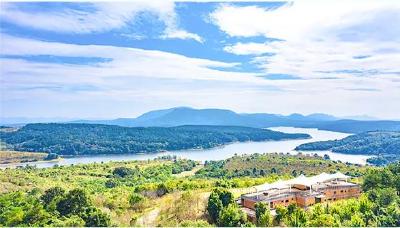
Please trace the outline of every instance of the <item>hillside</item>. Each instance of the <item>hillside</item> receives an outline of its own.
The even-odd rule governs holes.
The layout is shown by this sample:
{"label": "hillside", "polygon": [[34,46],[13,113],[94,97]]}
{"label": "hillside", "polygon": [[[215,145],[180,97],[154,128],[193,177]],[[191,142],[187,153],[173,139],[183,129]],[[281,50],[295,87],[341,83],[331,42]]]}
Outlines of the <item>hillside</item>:
{"label": "hillside", "polygon": [[[277,172],[273,174],[255,175],[251,172],[245,172],[239,177],[224,179],[220,176],[212,177],[205,176],[212,165],[208,164],[195,175],[182,177],[178,174],[191,170],[199,166],[196,162],[189,160],[180,160],[173,157],[166,157],[154,160],[121,162],[110,162],[102,164],[92,164],[36,169],[32,167],[5,170],[0,173],[0,226],[53,226],[64,227],[99,226],[103,225],[114,226],[166,226],[170,227],[183,226],[183,223],[200,221],[209,226],[206,210],[209,192],[215,187],[224,186],[235,192],[248,191],[249,187],[275,181],[279,178],[289,178],[293,173],[291,168],[286,166],[288,161],[296,169],[305,162],[315,164],[314,168],[310,167],[303,172],[308,174],[320,171],[328,172],[337,170],[357,176],[366,172],[366,168],[312,157],[283,155],[266,155],[235,157],[231,161],[225,160],[228,169],[233,165],[241,170],[249,169],[250,164],[257,164],[257,169],[267,169],[276,168]],[[90,216],[98,219],[88,219],[84,213],[65,213],[61,200],[67,200],[78,208],[90,207],[95,213]],[[272,164],[264,163],[268,159]],[[77,192],[77,188],[85,191]],[[74,194],[69,194],[72,190]]]}
{"label": "hillside", "polygon": [[216,126],[185,126],[164,128],[162,127],[153,127],[145,128],[141,127],[133,128],[108,125],[90,124],[29,124],[16,131],[10,132],[0,132],[1,140],[7,144],[8,149],[19,151],[38,152],[50,152],[65,155],[111,154],[130,153],[148,153],[166,150],[196,149],[211,148],[233,142],[254,141],[277,140],[305,138],[311,137],[306,134],[290,134],[263,129],[244,127]]}
{"label": "hillside", "polygon": [[367,132],[349,136],[345,138],[340,140],[336,140],[316,142],[309,143],[303,144],[297,147],[296,146],[296,150],[303,150],[307,151],[318,150],[330,150],[334,152],[349,154],[360,154],[373,155],[378,156],[379,159],[376,158],[368,160],[371,162],[378,165],[387,163],[388,162],[400,159],[400,132],[386,132],[376,131],[374,132]]}
{"label": "hillside", "polygon": [[257,154],[237,156],[219,161],[208,161],[203,168],[196,173],[196,176],[201,177],[224,178],[228,178],[245,177],[249,176],[254,177],[258,177],[276,175],[286,175],[297,176],[302,174],[307,175],[315,175],[324,172],[332,173],[338,170],[352,176],[359,176],[365,167],[328,160],[318,156],[308,156],[300,154],[296,155],[277,154]]}
{"label": "hillside", "polygon": [[196,109],[185,107],[178,107],[169,109],[150,111],[136,118],[122,118],[111,120],[84,120],[74,121],[74,123],[82,123],[103,124],[124,126],[133,127],[166,127],[186,125],[213,125],[236,126],[245,126],[250,127],[263,128],[283,126],[294,127],[317,128],[323,130],[327,130],[348,133],[358,133],[368,131],[382,130],[387,131],[400,131],[400,121],[372,121],[344,120],[330,115],[318,113],[309,115],[293,114],[287,116],[274,114],[262,113],[236,113],[230,110],[218,109]]}

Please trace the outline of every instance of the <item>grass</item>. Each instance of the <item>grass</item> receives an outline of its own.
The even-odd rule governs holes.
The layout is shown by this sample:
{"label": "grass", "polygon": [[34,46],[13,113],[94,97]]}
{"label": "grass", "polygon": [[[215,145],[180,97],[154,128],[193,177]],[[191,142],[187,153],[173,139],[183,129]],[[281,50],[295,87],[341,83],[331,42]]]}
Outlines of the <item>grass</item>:
{"label": "grass", "polygon": [[10,151],[0,151],[0,164],[18,163],[29,162],[39,161],[43,160],[47,157],[47,153],[28,152]]}

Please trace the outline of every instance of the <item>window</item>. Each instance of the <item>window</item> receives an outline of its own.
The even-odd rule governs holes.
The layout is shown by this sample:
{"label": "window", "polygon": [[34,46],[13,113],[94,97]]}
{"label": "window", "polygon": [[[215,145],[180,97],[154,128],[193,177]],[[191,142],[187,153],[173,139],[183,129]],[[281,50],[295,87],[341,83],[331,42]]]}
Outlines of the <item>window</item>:
{"label": "window", "polygon": [[285,200],[286,203],[290,201],[289,200]]}
{"label": "window", "polygon": [[339,192],[343,193],[345,191],[342,190]]}
{"label": "window", "polygon": [[334,194],[336,194],[336,191],[334,191]]}

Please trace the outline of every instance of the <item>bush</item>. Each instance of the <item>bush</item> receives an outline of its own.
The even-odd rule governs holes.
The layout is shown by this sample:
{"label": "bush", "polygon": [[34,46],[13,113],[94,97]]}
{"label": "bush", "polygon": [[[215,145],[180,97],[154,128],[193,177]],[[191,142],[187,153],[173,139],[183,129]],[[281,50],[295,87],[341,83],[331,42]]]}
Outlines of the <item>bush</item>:
{"label": "bush", "polygon": [[242,225],[246,223],[247,220],[246,215],[243,211],[238,208],[236,204],[230,204],[220,212],[218,220],[218,224],[219,226],[228,227],[237,227]]}
{"label": "bush", "polygon": [[57,205],[57,209],[60,213],[60,214],[65,216],[70,215],[78,215],[85,210],[85,208],[89,207],[90,205],[90,200],[87,195],[85,191],[80,189],[75,189],[68,192],[68,193],[64,198],[59,201]]}
{"label": "bush", "polygon": [[135,171],[131,169],[126,167],[118,167],[113,170],[113,174],[116,176],[123,178],[127,176],[132,175],[134,172]]}
{"label": "bush", "polygon": [[132,208],[138,208],[144,203],[145,199],[145,197],[140,194],[136,193],[132,193],[134,194],[130,195],[129,199],[129,203]]}
{"label": "bush", "polygon": [[45,192],[40,198],[44,204],[46,206],[47,206],[52,202],[60,200],[65,196],[65,190],[60,187],[54,187],[46,190]]}

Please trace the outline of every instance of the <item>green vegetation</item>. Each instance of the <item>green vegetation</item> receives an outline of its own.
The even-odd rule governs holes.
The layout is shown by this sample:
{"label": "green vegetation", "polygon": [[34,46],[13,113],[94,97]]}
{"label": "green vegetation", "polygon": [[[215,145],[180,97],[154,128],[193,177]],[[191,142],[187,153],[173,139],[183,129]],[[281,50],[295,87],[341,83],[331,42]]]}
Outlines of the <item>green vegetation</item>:
{"label": "green vegetation", "polygon": [[234,201],[234,197],[232,193],[225,189],[217,188],[212,191],[208,200],[207,211],[211,218],[211,220],[219,226],[228,227],[238,227],[246,224],[247,219],[246,215],[238,206]]}
{"label": "green vegetation", "polygon": [[[393,226],[397,224],[399,211],[398,205],[400,165],[391,165],[386,168],[362,167],[331,161],[318,157],[300,155],[296,156],[275,154],[238,156],[225,160],[222,167],[214,167],[215,162],[209,162],[194,175],[180,177],[180,173],[199,168],[199,164],[190,160],[180,160],[173,157],[165,157],[153,160],[79,165],[41,169],[28,166],[23,168],[1,170],[0,175],[0,226],[154,226],[253,226],[247,219],[245,214],[235,202],[236,197],[248,191],[248,187],[274,181],[279,178],[288,178],[294,175],[299,175],[302,171],[307,175],[319,172],[333,172],[337,170],[349,173],[354,176],[356,181],[363,181],[364,193],[360,200],[348,200],[336,202],[328,206],[324,204],[316,205],[309,211],[292,206],[288,208],[277,208],[275,218],[264,204],[257,205],[257,225],[262,226],[282,225],[293,226],[329,226],[378,225]],[[276,172],[260,175],[261,169],[270,170],[275,167]],[[250,167],[257,167],[254,173]],[[239,175],[233,175],[237,168]]]}
{"label": "green vegetation", "polygon": [[80,189],[73,189],[67,193],[62,189],[57,187],[48,189],[39,197],[37,192],[33,190],[27,193],[19,191],[5,194],[0,196],[0,225],[9,226],[76,226],[103,227],[111,225],[109,216],[93,206],[86,192]]}
{"label": "green vegetation", "polygon": [[272,221],[273,217],[271,215],[269,205],[263,202],[258,202],[255,204],[256,220],[256,225],[262,227],[267,227],[272,225]]}
{"label": "green vegetation", "polygon": [[204,168],[200,170],[196,173],[196,176],[201,177],[225,178],[250,177],[267,177],[272,178],[278,176],[297,176],[302,174],[309,175],[315,175],[324,172],[333,172],[340,171],[351,176],[360,176],[365,168],[357,165],[348,164],[324,159],[318,156],[294,155],[272,154],[254,154],[250,155],[236,156],[225,160],[219,161],[210,161],[206,162]]}
{"label": "green vegetation", "polygon": [[[45,169],[39,169],[28,166],[24,168],[12,169],[6,169],[0,172],[0,210],[0,226],[70,226],[135,225],[135,220],[152,207],[160,204],[157,200],[170,193],[193,189],[207,189],[212,187],[214,182],[207,180],[196,180],[189,178],[175,178],[176,173],[193,169],[198,164],[190,160],[176,160],[172,157],[165,157],[151,161],[117,162],[102,164],[78,165],[66,167],[57,167]],[[31,218],[35,214],[35,219]]]}
{"label": "green vegetation", "polygon": [[159,127],[153,127],[145,128],[141,127],[133,128],[108,125],[88,124],[57,124],[29,124],[13,132],[0,132],[0,139],[6,143],[8,148],[18,151],[41,152],[55,153],[60,155],[105,154],[138,153],[147,153],[168,150],[196,149],[211,148],[233,142],[276,140],[306,138],[310,136],[306,134],[289,134],[263,129],[244,127],[212,126],[185,126],[165,128]]}
{"label": "green vegetation", "polygon": [[378,156],[367,160],[371,163],[377,165],[385,165],[389,163],[400,159],[400,132],[378,131],[380,132],[366,132],[350,136],[340,140],[335,140],[316,142],[309,143],[303,144],[297,147],[296,150],[330,150],[334,152],[349,154],[360,154],[373,155]]}

